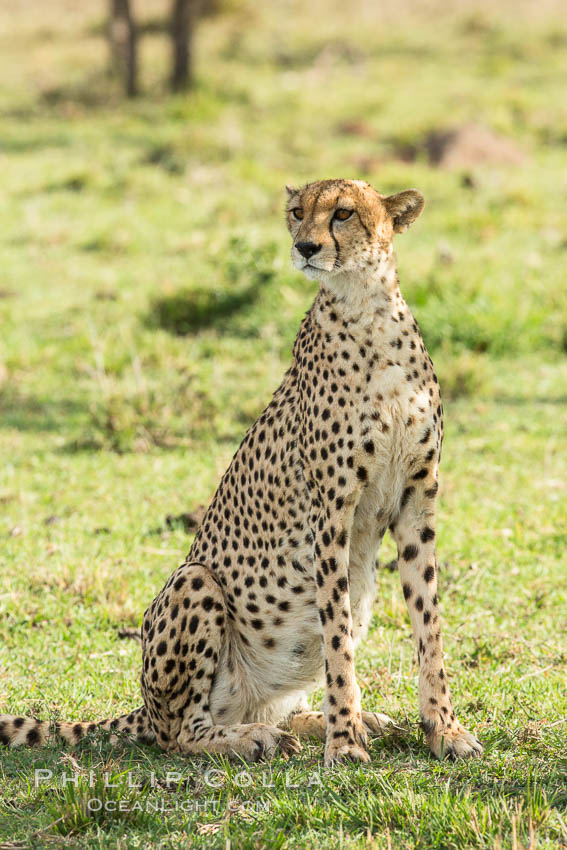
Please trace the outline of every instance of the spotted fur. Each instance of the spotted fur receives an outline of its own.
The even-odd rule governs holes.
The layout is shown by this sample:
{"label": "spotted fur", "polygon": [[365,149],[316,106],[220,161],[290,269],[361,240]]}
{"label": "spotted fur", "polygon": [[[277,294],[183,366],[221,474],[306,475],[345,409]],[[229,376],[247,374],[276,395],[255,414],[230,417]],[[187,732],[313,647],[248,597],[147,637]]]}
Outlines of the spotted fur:
{"label": "spotted fur", "polygon": [[[320,283],[319,291],[298,332],[291,365],[273,399],[247,433],[222,479],[186,559],[145,612],[142,628],[143,664],[141,683],[144,706],[128,716],[100,725],[146,740],[155,740],[162,749],[181,753],[218,752],[256,758],[297,752],[299,744],[290,733],[324,736],[326,764],[345,759],[368,761],[367,734],[381,732],[389,718],[362,711],[355,673],[355,647],[366,634],[374,600],[376,552],[388,527],[398,545],[398,566],[419,657],[419,709],[427,740],[435,755],[468,756],[481,752],[480,743],[458,723],[451,703],[442,652],[435,547],[435,505],[443,421],[438,382],[415,321],[399,290],[392,239],[421,213],[424,199],[415,189],[386,198],[359,181],[327,180],[288,190],[287,221],[293,241],[292,258],[297,268]],[[26,718],[1,717],[0,734],[5,744],[41,744],[53,733],[74,742],[95,724],[62,724],[56,727]],[[324,681],[326,689],[324,712],[305,712],[306,694]]]}

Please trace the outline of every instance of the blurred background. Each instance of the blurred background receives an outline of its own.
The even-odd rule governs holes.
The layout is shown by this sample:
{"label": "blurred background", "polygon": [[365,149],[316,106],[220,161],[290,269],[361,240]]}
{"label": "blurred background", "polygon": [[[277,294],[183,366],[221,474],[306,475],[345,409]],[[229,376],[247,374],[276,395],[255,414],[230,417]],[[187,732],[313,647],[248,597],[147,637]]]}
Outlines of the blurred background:
{"label": "blurred background", "polygon": [[0,106],[1,110],[0,279],[0,411],[17,429],[54,424],[64,445],[127,451],[187,444],[203,438],[233,439],[263,406],[288,360],[296,328],[316,289],[289,265],[289,241],[283,220],[284,184],[336,176],[366,179],[383,193],[418,186],[428,199],[425,214],[409,235],[398,240],[402,287],[437,361],[447,399],[490,389],[496,359],[525,358],[532,376],[534,362],[562,359],[567,347],[567,26],[564,2],[389,0],[249,2],[245,0],[54,0],[48,4],[2,0],[0,7]]}

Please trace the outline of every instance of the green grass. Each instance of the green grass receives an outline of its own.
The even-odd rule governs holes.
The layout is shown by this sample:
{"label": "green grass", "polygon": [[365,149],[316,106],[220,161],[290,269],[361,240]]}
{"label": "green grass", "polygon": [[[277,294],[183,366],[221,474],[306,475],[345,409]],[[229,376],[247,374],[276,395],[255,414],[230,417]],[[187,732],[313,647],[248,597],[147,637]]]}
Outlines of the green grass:
{"label": "green grass", "polygon": [[[447,399],[438,538],[446,653],[458,715],[485,743],[485,757],[474,763],[438,764],[429,757],[417,726],[416,667],[409,624],[396,573],[380,569],[372,630],[356,661],[365,705],[395,716],[401,734],[373,743],[371,765],[322,771],[322,746],[312,743],[294,760],[261,767],[167,757],[151,747],[130,747],[95,736],[61,757],[60,749],[0,751],[0,847],[281,847],[470,848],[567,846],[566,546],[567,304],[567,112],[564,105],[565,26],[559,3],[545,18],[521,4],[501,3],[495,12],[438,8],[430,16],[369,3],[257,4],[234,3],[199,27],[196,88],[189,98],[165,95],[165,41],[153,25],[143,44],[143,98],[126,104],[105,74],[100,2],[46,4],[39,17],[28,0],[0,13],[0,166],[0,456],[0,710],[72,719],[103,718],[139,705],[140,646],[117,636],[121,626],[137,627],[145,608],[192,543],[180,524],[165,521],[208,501],[246,428],[270,398],[288,364],[296,329],[316,290],[292,269],[282,212],[285,184],[329,176],[364,177],[385,193],[417,185],[428,199],[424,216],[398,244],[402,288],[423,329]],[[525,153],[523,165],[435,169],[421,151],[428,132],[471,121],[487,123]],[[88,812],[90,797],[108,801],[115,811]],[[139,4],[148,22],[162,10],[156,0]],[[35,768],[53,770],[54,780],[34,787]],[[395,154],[404,144],[419,151],[410,163]],[[82,773],[75,787],[60,782],[75,767]],[[389,539],[380,557],[384,565],[396,554]]]}

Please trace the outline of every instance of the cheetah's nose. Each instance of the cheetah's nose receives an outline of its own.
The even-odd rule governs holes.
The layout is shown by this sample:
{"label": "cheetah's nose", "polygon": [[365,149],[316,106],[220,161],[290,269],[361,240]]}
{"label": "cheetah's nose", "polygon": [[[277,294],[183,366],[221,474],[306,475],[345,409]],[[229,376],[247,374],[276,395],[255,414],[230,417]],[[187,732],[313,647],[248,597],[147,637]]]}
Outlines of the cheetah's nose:
{"label": "cheetah's nose", "polygon": [[322,247],[320,243],[318,244],[311,242],[297,242],[295,246],[302,256],[306,259],[308,259],[315,254],[320,251],[321,247]]}

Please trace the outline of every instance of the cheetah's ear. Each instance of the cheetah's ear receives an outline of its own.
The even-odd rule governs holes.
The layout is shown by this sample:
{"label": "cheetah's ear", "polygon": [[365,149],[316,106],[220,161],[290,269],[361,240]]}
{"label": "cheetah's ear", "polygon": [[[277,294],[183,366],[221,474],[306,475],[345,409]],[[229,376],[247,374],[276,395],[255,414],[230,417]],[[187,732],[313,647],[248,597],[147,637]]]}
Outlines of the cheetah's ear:
{"label": "cheetah's ear", "polygon": [[298,190],[294,187],[288,185],[287,184],[285,188],[288,198],[288,199],[292,197],[297,194],[298,194]]}
{"label": "cheetah's ear", "polygon": [[383,203],[392,220],[394,232],[399,233],[406,231],[412,222],[419,217],[423,209],[425,201],[423,195],[417,189],[411,189],[382,199]]}

